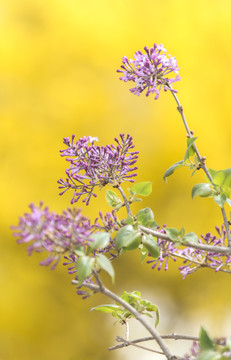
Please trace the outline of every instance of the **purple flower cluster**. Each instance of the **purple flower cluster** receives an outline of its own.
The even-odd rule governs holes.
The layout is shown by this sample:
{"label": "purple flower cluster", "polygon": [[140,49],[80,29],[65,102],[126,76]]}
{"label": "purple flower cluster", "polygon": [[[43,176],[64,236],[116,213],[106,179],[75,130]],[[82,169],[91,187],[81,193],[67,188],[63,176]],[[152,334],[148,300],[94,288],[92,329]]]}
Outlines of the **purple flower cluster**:
{"label": "purple flower cluster", "polygon": [[[183,265],[179,267],[180,272],[184,278],[188,275],[203,267],[207,267],[213,269],[217,272],[218,271],[224,271],[229,272],[230,265],[231,261],[231,256],[214,252],[207,252],[203,250],[196,249],[191,247],[179,248],[172,242],[161,239],[157,239],[157,243],[159,247],[160,251],[160,255],[158,259],[153,260],[149,260],[148,263],[152,263],[152,269],[156,268],[160,271],[164,264],[164,270],[168,270],[168,262],[170,257],[174,262],[178,258],[183,259]],[[220,230],[217,226],[216,229],[218,236],[213,236],[210,232],[205,235],[201,235],[201,239],[197,241],[202,244],[217,246],[226,246],[226,232],[223,224]],[[165,233],[164,228],[159,230],[161,233]]]}
{"label": "purple flower cluster", "polygon": [[131,151],[134,147],[131,136],[129,135],[120,134],[120,141],[115,137],[116,145],[97,146],[93,143],[99,139],[90,137],[91,136],[80,138],[74,144],[74,135],[70,141],[69,137],[64,138],[64,143],[68,148],[60,151],[62,156],[70,163],[70,167],[66,171],[67,176],[66,180],[61,179],[57,182],[60,184],[59,188],[64,190],[59,194],[61,195],[69,189],[75,190],[71,202],[72,204],[78,201],[82,196],[84,201],[88,206],[91,196],[96,197],[95,190],[96,187],[101,188],[109,183],[113,186],[117,186],[123,181],[129,181],[134,182],[132,178],[138,174],[132,173],[138,168],[133,166],[136,162],[138,157],[138,151]]}
{"label": "purple flower cluster", "polygon": [[147,46],[144,47],[145,53],[143,53],[140,51],[135,52],[134,60],[130,59],[129,61],[125,55],[122,60],[123,64],[117,72],[124,74],[119,78],[125,82],[130,81],[137,83],[135,87],[129,90],[136,95],[140,95],[144,90],[147,90],[146,95],[147,97],[150,93],[155,94],[155,99],[158,99],[162,86],[163,86],[165,91],[170,90],[176,92],[178,91],[170,89],[170,84],[180,80],[179,74],[174,77],[168,77],[168,74],[174,72],[172,73],[178,74],[179,68],[177,64],[176,58],[170,55],[166,55],[166,50],[162,44],[159,45],[155,44],[149,50]]}
{"label": "purple flower cluster", "polygon": [[39,252],[47,251],[49,255],[45,260],[40,263],[42,265],[48,266],[53,263],[51,269],[55,268],[63,254],[67,252],[72,252],[80,246],[86,247],[91,240],[90,238],[93,228],[87,218],[82,216],[81,211],[76,209],[64,211],[61,215],[49,211],[48,207],[43,208],[43,204],[41,202],[39,208],[33,204],[30,205],[31,213],[25,213],[24,216],[19,218],[19,224],[16,226],[12,226],[14,233],[13,235],[18,238],[18,243],[30,243],[27,248],[29,256],[34,252],[32,251]]}
{"label": "purple flower cluster", "polygon": [[189,353],[184,355],[183,357],[179,357],[179,360],[197,360],[200,358],[216,359],[220,359],[225,360],[225,359],[230,360],[231,356],[230,346],[228,344],[227,338],[214,338],[213,341],[214,341],[214,345],[218,345],[217,348],[215,346],[215,351],[209,352],[206,354],[207,351],[205,349],[204,357],[202,356],[203,352],[200,346],[200,342],[194,341],[191,348]]}
{"label": "purple flower cluster", "polygon": [[197,341],[194,341],[190,350],[190,353],[189,354],[185,354],[184,356],[179,358],[179,360],[197,360],[201,351],[199,344]]}
{"label": "purple flower cluster", "polygon": [[[107,232],[112,231],[118,231],[120,228],[118,224],[119,221],[116,215],[116,211],[114,209],[111,213],[109,212],[105,213],[107,214],[103,216],[102,212],[100,210],[99,214],[99,218],[98,218],[95,219],[95,223],[94,225],[96,229],[103,230]],[[99,219],[101,220],[102,224],[102,225],[99,223]]]}

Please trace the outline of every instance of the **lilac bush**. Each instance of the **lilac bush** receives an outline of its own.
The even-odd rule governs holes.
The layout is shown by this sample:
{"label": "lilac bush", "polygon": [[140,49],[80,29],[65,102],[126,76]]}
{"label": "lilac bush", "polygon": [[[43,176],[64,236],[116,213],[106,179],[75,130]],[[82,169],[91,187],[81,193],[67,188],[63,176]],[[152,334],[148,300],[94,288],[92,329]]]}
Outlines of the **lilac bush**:
{"label": "lilac bush", "polygon": [[[94,307],[93,310],[111,314],[117,321],[126,326],[126,339],[118,337],[120,344],[109,349],[113,350],[132,345],[139,347],[138,343],[146,341],[148,338],[129,340],[128,320],[133,317],[142,324],[159,346],[160,350],[152,349],[142,346],[144,350],[160,353],[168,360],[225,360],[231,358],[231,340],[223,338],[213,339],[202,326],[198,337],[173,334],[162,337],[155,328],[159,321],[159,311],[156,305],[142,298],[140,291],[126,292],[119,296],[107,288],[101,280],[101,271],[108,272],[113,282],[115,276],[113,264],[117,257],[130,251],[139,251],[142,262],[146,261],[155,269],[169,270],[169,261],[177,262],[182,278],[200,269],[208,268],[215,272],[222,271],[230,274],[231,252],[231,237],[230,228],[231,222],[227,218],[225,206],[231,206],[231,168],[217,171],[208,168],[205,162],[206,158],[201,156],[195,143],[196,139],[188,125],[181,105],[171,84],[179,80],[177,61],[174,57],[167,55],[163,45],[155,45],[149,49],[144,47],[145,53],[139,51],[135,53],[134,60],[123,57],[121,69],[116,71],[123,74],[120,79],[126,82],[131,81],[137,85],[129,90],[139,96],[145,89],[147,97],[151,92],[158,99],[162,87],[173,95],[187,133],[187,147],[183,158],[165,171],[163,178],[166,179],[183,166],[187,166],[194,176],[201,169],[206,175],[207,183],[197,184],[192,188],[192,199],[196,196],[213,198],[216,204],[220,207],[223,219],[221,226],[216,226],[216,236],[209,232],[199,237],[193,232],[186,233],[183,227],[179,230],[157,225],[152,209],[148,207],[141,209],[136,213],[132,210],[133,203],[141,200],[141,197],[150,195],[152,190],[151,182],[134,183],[138,151],[134,151],[133,139],[130,135],[120,134],[120,138],[115,138],[115,144],[103,146],[95,145],[99,138],[87,136],[75,140],[75,136],[64,138],[65,149],[59,151],[69,164],[66,170],[67,178],[58,180],[61,195],[70,189],[74,192],[70,204],[76,203],[81,199],[87,206],[92,197],[97,197],[96,191],[106,187],[106,202],[113,210],[104,214],[99,210],[99,216],[91,223],[87,217],[83,216],[81,210],[73,208],[58,214],[49,211],[41,202],[39,206],[31,204],[29,213],[19,218],[18,226],[12,226],[13,234],[19,243],[27,244],[28,255],[34,252],[46,252],[48,257],[39,264],[48,266],[52,264],[51,269],[55,269],[62,256],[64,260],[63,264],[74,278],[71,283],[77,287],[77,293],[84,299],[97,293],[101,293],[115,302]],[[194,340],[191,351],[183,357],[173,355],[164,340],[167,339]],[[156,319],[154,328],[146,321],[145,317],[154,315]],[[127,214],[121,218],[118,214],[121,208],[125,208]],[[130,185],[126,194],[122,187],[124,182]]]}

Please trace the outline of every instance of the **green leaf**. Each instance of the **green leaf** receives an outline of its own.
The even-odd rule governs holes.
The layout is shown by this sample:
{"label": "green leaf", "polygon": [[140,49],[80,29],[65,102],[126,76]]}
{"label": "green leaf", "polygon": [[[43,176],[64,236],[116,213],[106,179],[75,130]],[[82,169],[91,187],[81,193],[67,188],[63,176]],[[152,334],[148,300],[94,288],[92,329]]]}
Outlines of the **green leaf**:
{"label": "green leaf", "polygon": [[[151,301],[144,300],[142,300],[141,299],[140,304],[144,306],[146,311],[153,312],[155,312],[156,316],[155,326],[156,328],[159,323],[159,319],[160,317],[159,308],[155,305],[150,302]],[[150,314],[146,313],[144,314],[150,316]]]}
{"label": "green leaf", "polygon": [[125,224],[129,224],[134,225],[135,223],[133,216],[131,216],[129,215],[124,221]]}
{"label": "green leaf", "polygon": [[214,194],[214,190],[212,189],[210,184],[206,183],[200,183],[195,185],[192,190],[192,198],[196,197],[194,196],[207,197],[212,196]]}
{"label": "green leaf", "polygon": [[215,195],[214,197],[214,201],[222,208],[223,208],[225,203],[227,199],[226,195],[223,193],[224,194]]}
{"label": "green leaf", "polygon": [[138,224],[142,225],[146,227],[152,227],[155,223],[154,219],[154,215],[152,211],[148,206],[147,208],[141,209],[136,215],[136,219],[137,217]]}
{"label": "green leaf", "polygon": [[194,147],[194,143],[197,138],[198,137],[190,137],[192,138],[187,138],[187,149],[184,156],[184,161],[185,161],[190,158],[190,157],[194,155],[195,151]]}
{"label": "green leaf", "polygon": [[97,259],[96,257],[96,262],[99,267],[100,268],[104,270],[111,276],[112,280],[112,282],[114,282],[114,278],[115,276],[113,267],[111,263],[108,258],[104,255],[102,254],[98,254]]}
{"label": "green leaf", "polygon": [[222,354],[219,353],[215,351],[211,350],[206,350],[208,351],[204,351],[199,355],[198,360],[222,360],[226,359],[228,360],[228,358],[227,357],[223,357]]}
{"label": "green leaf", "polygon": [[127,250],[132,250],[138,247],[140,243],[141,239],[141,235],[140,235],[139,231],[135,230],[134,229],[132,225],[127,225],[123,227],[117,232],[117,234],[115,238],[115,246],[116,250],[121,249],[119,248],[124,248]]}
{"label": "green leaf", "polygon": [[139,249],[141,256],[141,263],[143,263],[148,253],[148,249],[142,244],[140,244]]}
{"label": "green leaf", "polygon": [[226,203],[227,202],[230,207],[231,205],[231,199],[226,199]]}
{"label": "green leaf", "polygon": [[142,182],[134,184],[131,188],[132,192],[134,192],[136,194],[143,196],[147,196],[151,194],[152,190],[152,182]]}
{"label": "green leaf", "polygon": [[209,173],[211,174],[213,181],[213,183],[221,187],[222,187],[222,189],[225,193],[228,198],[231,194],[231,168],[228,168],[228,169],[216,171],[212,169],[209,169]]}
{"label": "green leaf", "polygon": [[[120,306],[119,305],[111,304],[104,304],[106,305],[101,305],[91,308],[90,311],[96,310],[97,311],[105,313],[112,313],[119,310],[120,308]],[[121,312],[123,311],[121,310],[120,310]]]}
{"label": "green leaf", "polygon": [[172,228],[165,228],[165,230],[169,238],[173,241],[179,240],[178,237],[180,235],[181,231],[176,230],[178,229]]}
{"label": "green leaf", "polygon": [[76,264],[78,273],[78,280],[80,285],[81,285],[84,279],[88,277],[91,273],[94,266],[95,260],[94,258],[86,256],[81,256],[83,257],[79,257]]}
{"label": "green leaf", "polygon": [[91,239],[93,239],[93,242],[89,242],[89,245],[92,250],[101,249],[105,248],[109,243],[110,241],[110,234],[106,232],[100,232],[96,233],[95,232],[92,236],[91,234]]}
{"label": "green leaf", "polygon": [[202,327],[201,327],[199,336],[200,346],[201,350],[204,351],[210,350],[214,350],[214,344],[212,340],[209,336],[206,330]]}
{"label": "green leaf", "polygon": [[117,210],[122,206],[122,202],[120,198],[118,196],[114,191],[108,189],[105,196],[106,200],[109,205],[110,206],[116,208]]}
{"label": "green leaf", "polygon": [[169,168],[166,171],[163,177],[163,178],[165,181],[166,182],[167,182],[166,178],[173,174],[176,169],[181,167],[184,166],[185,166],[184,161],[185,160],[182,160],[174,164]]}
{"label": "green leaf", "polygon": [[187,242],[189,242],[198,243],[198,239],[197,235],[193,232],[191,232],[187,234],[182,238],[182,241]]}
{"label": "green leaf", "polygon": [[139,202],[143,200],[141,199],[137,197],[136,198],[136,193],[129,188],[128,189],[130,195],[129,198],[130,203],[131,202],[137,202],[138,201]]}
{"label": "green leaf", "polygon": [[185,230],[183,226],[179,232],[179,236],[182,238],[185,234]]}
{"label": "green leaf", "polygon": [[133,306],[133,303],[141,298],[141,293],[140,291],[136,291],[130,292],[124,291],[120,297],[125,301],[129,303],[129,304]]}
{"label": "green leaf", "polygon": [[150,310],[147,308],[148,311],[154,311],[156,315],[155,327],[157,327],[158,323],[159,325],[159,320],[160,316],[158,307],[157,306],[152,304],[152,310]]}
{"label": "green leaf", "polygon": [[85,250],[83,246],[79,247],[74,250],[74,253],[78,256],[84,256],[85,254]]}
{"label": "green leaf", "polygon": [[156,241],[152,235],[143,235],[142,238],[142,242],[144,246],[150,253],[154,259],[157,259],[159,257],[160,253],[160,251]]}

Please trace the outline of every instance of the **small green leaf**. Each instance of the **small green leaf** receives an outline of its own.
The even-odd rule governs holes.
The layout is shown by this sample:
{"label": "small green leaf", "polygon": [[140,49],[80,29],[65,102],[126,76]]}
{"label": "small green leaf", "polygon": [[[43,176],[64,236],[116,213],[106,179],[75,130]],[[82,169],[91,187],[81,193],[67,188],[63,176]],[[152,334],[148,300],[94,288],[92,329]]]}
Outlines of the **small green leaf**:
{"label": "small green leaf", "polygon": [[108,258],[104,255],[102,254],[98,254],[97,259],[96,257],[96,262],[99,267],[100,268],[104,270],[111,276],[112,280],[113,283],[115,275],[114,270],[112,265]]}
{"label": "small green leaf", "polygon": [[209,336],[206,330],[202,327],[201,327],[199,336],[200,346],[201,350],[204,351],[210,350],[214,350],[214,344],[212,340]]}
{"label": "small green leaf", "polygon": [[182,238],[185,234],[185,230],[184,227],[182,227],[179,232],[179,236]]}
{"label": "small green leaf", "polygon": [[228,358],[227,357],[223,357],[222,354],[219,353],[215,351],[211,350],[206,350],[208,351],[204,351],[199,355],[198,360],[223,360],[227,359],[228,360]]}
{"label": "small green leaf", "polygon": [[78,280],[80,285],[81,285],[84,279],[88,277],[91,273],[94,266],[95,260],[94,258],[86,256],[81,256],[83,257],[79,257],[76,264],[78,273]]}
{"label": "small green leaf", "polygon": [[172,228],[165,228],[165,230],[169,238],[173,241],[179,240],[178,237],[179,236],[181,231],[176,230],[178,229]]}
{"label": "small green leaf", "polygon": [[132,192],[134,192],[136,194],[143,196],[147,196],[151,194],[152,190],[152,182],[142,182],[134,184],[131,188]]}
{"label": "small green leaf", "polygon": [[194,196],[207,197],[212,196],[214,194],[214,190],[212,189],[210,184],[206,183],[200,183],[195,185],[192,190],[192,198],[196,197]]}
{"label": "small green leaf", "polygon": [[141,256],[141,263],[143,263],[149,251],[148,250],[143,244],[140,244],[139,249]]}
{"label": "small green leaf", "polygon": [[222,208],[223,208],[225,203],[227,199],[226,195],[223,193],[224,194],[215,195],[214,197],[214,201]]}
{"label": "small green leaf", "polygon": [[137,217],[138,224],[142,225],[146,227],[151,227],[153,226],[155,222],[154,219],[154,215],[152,211],[148,206],[147,208],[141,209],[136,215],[136,219]]}
{"label": "small green leaf", "polygon": [[126,224],[134,225],[135,223],[133,216],[131,216],[129,215],[123,222]]}
{"label": "small green leaf", "polygon": [[136,301],[140,299],[141,297],[141,293],[140,291],[136,291],[130,292],[124,291],[120,297],[125,301],[129,303],[131,305]]}
{"label": "small green leaf", "polygon": [[92,236],[91,234],[91,239],[93,239],[93,242],[89,242],[89,245],[92,250],[101,249],[105,248],[108,244],[110,241],[110,234],[106,232],[100,232],[96,233],[95,232]]}
{"label": "small green leaf", "polygon": [[137,197],[136,198],[136,193],[129,188],[128,187],[128,191],[130,195],[129,197],[129,201],[132,203],[133,202],[137,202],[137,201],[139,202],[143,200],[141,199]]}
{"label": "small green leaf", "polygon": [[226,199],[226,203],[227,202],[230,207],[231,205],[231,199]]}
{"label": "small green leaf", "polygon": [[90,311],[96,310],[97,311],[105,313],[112,313],[120,309],[120,306],[119,305],[111,304],[104,304],[106,305],[101,305],[91,308]]}
{"label": "small green leaf", "polygon": [[181,167],[184,166],[185,166],[184,161],[185,160],[182,160],[174,164],[169,168],[166,171],[163,177],[163,178],[165,181],[166,182],[167,182],[166,178],[173,174],[176,169]]}
{"label": "small green leaf", "polygon": [[160,253],[160,251],[156,241],[152,235],[143,235],[142,238],[142,242],[144,246],[150,253],[154,259],[157,259],[159,257]]}
{"label": "small green leaf", "polygon": [[124,248],[126,251],[130,251],[138,248],[141,242],[141,235],[137,230],[135,235],[135,233],[131,236],[130,241]]}
{"label": "small green leaf", "polygon": [[198,137],[190,137],[192,138],[187,138],[187,149],[185,153],[184,160],[185,161],[190,158],[190,157],[194,155],[195,151],[194,147],[194,143],[197,138]]}
{"label": "small green leaf", "polygon": [[228,168],[228,169],[216,171],[212,169],[209,169],[209,171],[212,177],[213,181],[213,183],[221,187],[222,187],[222,189],[225,193],[228,198],[231,194],[231,168]]}
{"label": "small green leaf", "polygon": [[83,246],[79,247],[74,250],[74,253],[78,256],[84,256],[85,254],[85,250]]}
{"label": "small green leaf", "polygon": [[135,231],[132,225],[127,225],[123,227],[117,232],[117,234],[115,240],[115,246],[116,250],[121,249],[119,248],[124,248],[127,250],[132,250],[138,247],[140,243],[141,239],[140,233],[136,230]]}
{"label": "small green leaf", "polygon": [[156,328],[159,323],[159,320],[160,316],[158,307],[156,305],[152,305],[152,310],[150,310],[147,308],[148,311],[155,311],[156,317],[155,326]]}
{"label": "small green leaf", "polygon": [[198,243],[198,239],[197,235],[193,232],[191,232],[187,234],[182,238],[183,243],[184,242],[189,242]]}
{"label": "small green leaf", "polygon": [[119,208],[122,206],[122,202],[120,198],[118,196],[114,191],[108,189],[105,196],[106,200],[109,205],[110,206],[111,206],[118,209]]}

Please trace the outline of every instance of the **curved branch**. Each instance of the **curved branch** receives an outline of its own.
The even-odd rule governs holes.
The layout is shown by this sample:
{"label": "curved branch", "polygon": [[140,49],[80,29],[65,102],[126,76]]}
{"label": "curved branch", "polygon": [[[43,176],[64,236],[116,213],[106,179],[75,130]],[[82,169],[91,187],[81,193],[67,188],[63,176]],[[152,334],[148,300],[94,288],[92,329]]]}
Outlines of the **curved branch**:
{"label": "curved branch", "polygon": [[115,187],[120,191],[120,192],[123,198],[125,206],[126,206],[126,209],[129,217],[130,215],[132,218],[132,213],[130,207],[129,201],[128,201],[124,192],[122,188],[118,185],[118,186]]}
{"label": "curved branch", "polygon": [[[122,299],[117,295],[108,289],[101,283],[101,286],[93,284],[84,283],[81,285],[95,292],[99,292],[117,302],[121,305],[132,314],[133,314],[136,319],[144,326],[158,344],[168,360],[174,360],[177,358],[173,355],[172,355],[170,351],[161,337],[155,329],[151,326],[149,324],[137,310],[128,303]],[[72,284],[77,285],[80,283],[76,280],[72,280]]]}
{"label": "curved branch", "polygon": [[[231,253],[231,248],[229,247],[225,247],[208,245],[204,244],[188,242],[181,242],[181,244],[182,246],[191,247],[196,249],[203,250],[207,252],[214,252],[220,254],[230,255]],[[174,241],[169,238],[168,235],[161,233],[155,230],[150,229],[143,226],[139,226],[139,229],[144,233],[153,235],[155,237],[169,241],[174,243]]]}
{"label": "curved branch", "polygon": [[[109,351],[111,351],[119,349],[124,347],[142,342],[150,341],[152,340],[156,340],[152,337],[147,337],[133,340],[128,343],[121,338],[122,337],[117,337],[116,341],[117,340],[119,342],[123,341],[123,343],[119,344],[109,348]],[[181,340],[195,341],[199,341],[199,339],[198,337],[185,335],[176,334],[172,333],[174,334],[166,335],[161,335],[161,339]],[[148,350],[150,349],[145,349]]]}
{"label": "curved branch", "polygon": [[[169,83],[167,83],[167,85],[171,91],[172,94],[177,104],[177,109],[179,112],[183,121],[185,129],[186,129],[188,137],[193,137],[193,133],[190,130],[186,120],[182,105],[181,105],[179,100]],[[205,173],[211,183],[213,184],[213,180],[211,175],[209,172],[207,167],[205,163],[205,158],[201,157],[201,156],[197,147],[195,143],[193,145],[198,158],[201,165],[201,167]],[[229,247],[231,247],[231,236],[229,226],[229,222],[228,224],[227,218],[224,207],[221,207],[222,216],[223,218],[226,231],[227,235],[228,243]]]}

